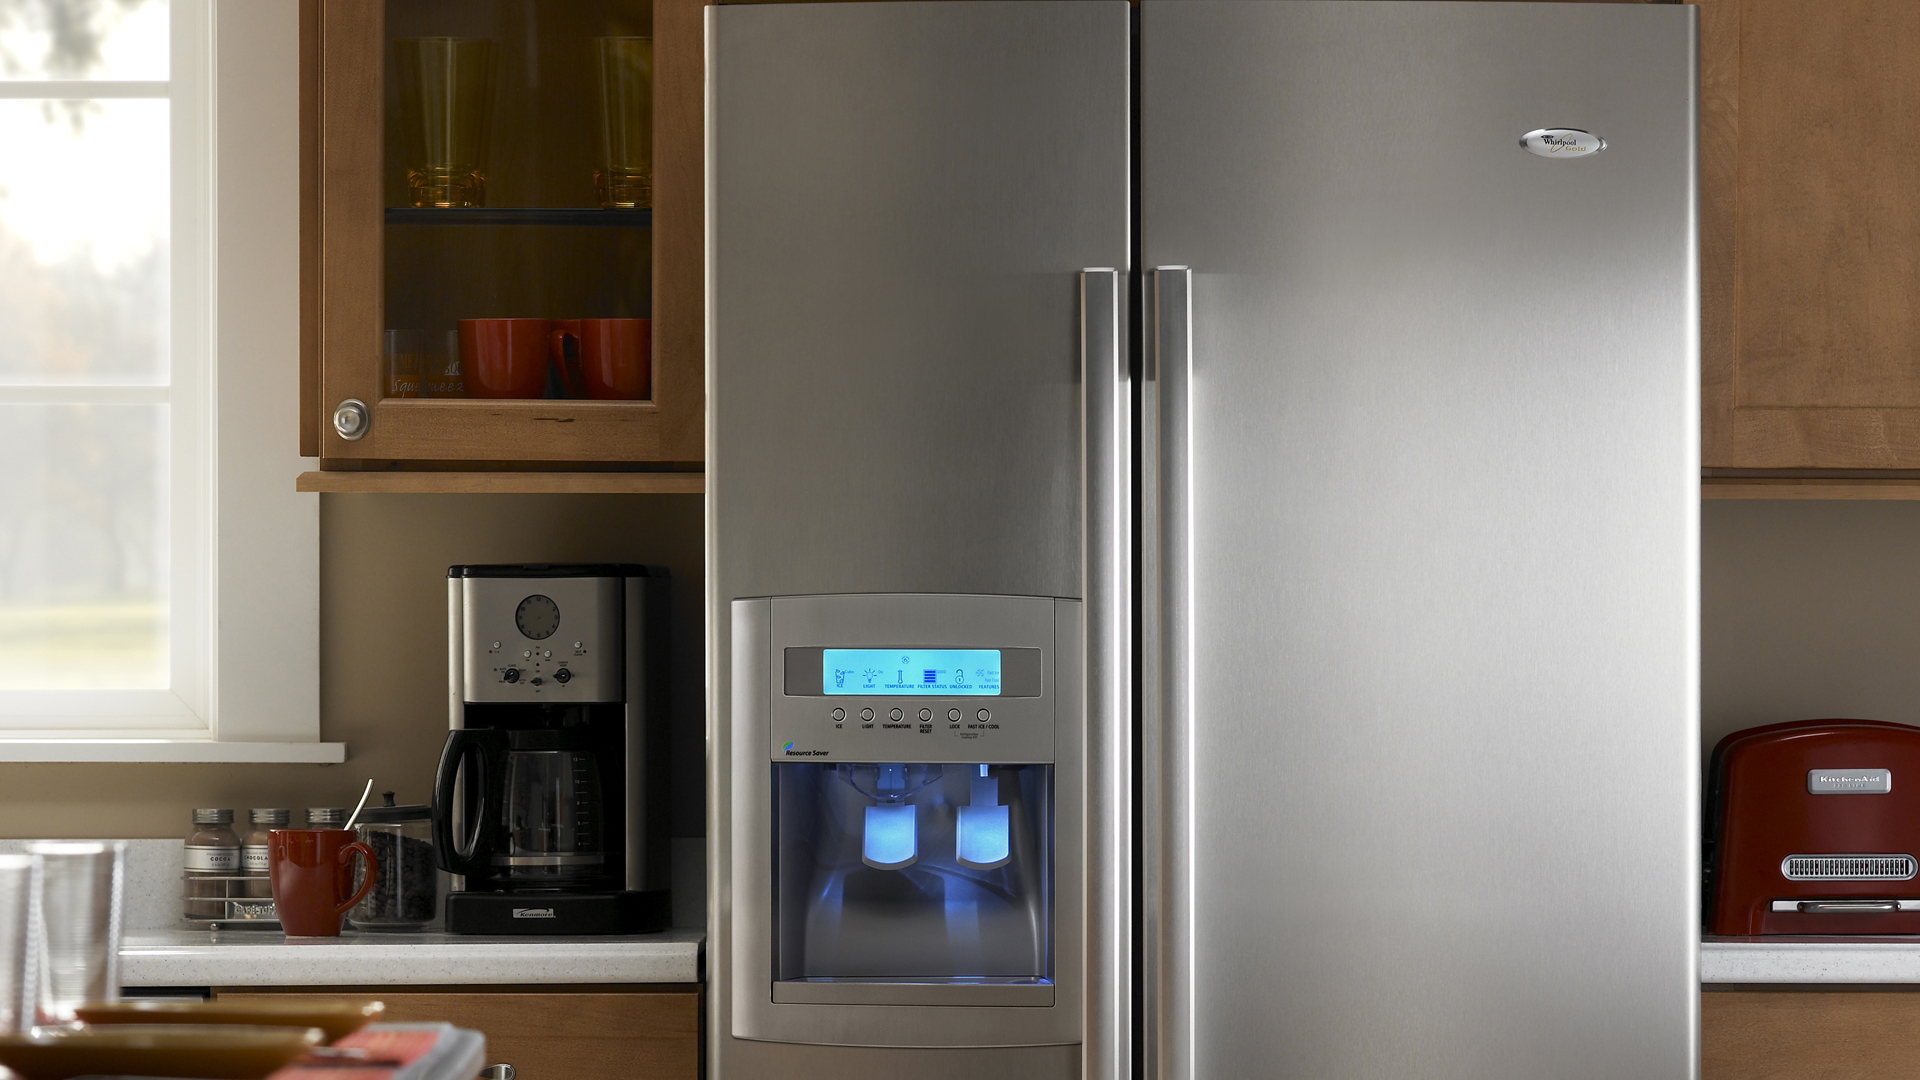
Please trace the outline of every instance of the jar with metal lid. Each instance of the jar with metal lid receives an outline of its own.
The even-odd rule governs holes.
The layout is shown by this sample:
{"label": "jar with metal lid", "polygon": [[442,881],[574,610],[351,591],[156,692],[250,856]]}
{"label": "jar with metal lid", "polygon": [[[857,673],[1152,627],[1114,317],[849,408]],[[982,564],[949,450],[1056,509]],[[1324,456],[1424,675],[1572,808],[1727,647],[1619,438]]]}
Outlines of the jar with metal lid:
{"label": "jar with metal lid", "polygon": [[307,827],[318,829],[343,829],[350,813],[344,808],[333,808],[313,807],[306,810]]}
{"label": "jar with metal lid", "polygon": [[225,918],[227,898],[242,895],[237,886],[240,873],[240,838],[231,827],[234,815],[231,809],[196,809],[192,812],[193,828],[185,842],[184,850],[185,902],[184,913],[189,919]]}
{"label": "jar with metal lid", "polygon": [[419,930],[431,924],[438,915],[440,900],[439,877],[433,850],[430,805],[394,805],[394,792],[383,792],[384,806],[363,808],[355,824],[356,837],[372,849],[376,859],[375,884],[361,903],[352,909],[348,917],[355,928],[373,930]]}
{"label": "jar with metal lid", "polygon": [[250,830],[241,841],[241,872],[248,880],[243,883],[245,895],[251,898],[271,898],[269,846],[269,831],[274,828],[288,828],[291,817],[291,810],[276,808],[254,808],[249,811]]}

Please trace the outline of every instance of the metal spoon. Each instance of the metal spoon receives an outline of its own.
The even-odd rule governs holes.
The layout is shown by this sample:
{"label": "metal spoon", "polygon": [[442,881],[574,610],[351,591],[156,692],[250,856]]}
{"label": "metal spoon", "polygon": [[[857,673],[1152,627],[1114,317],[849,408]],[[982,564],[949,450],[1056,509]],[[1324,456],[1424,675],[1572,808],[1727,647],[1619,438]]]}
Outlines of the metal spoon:
{"label": "metal spoon", "polygon": [[364,807],[370,795],[374,779],[369,778],[365,789],[358,803],[343,828],[351,830],[359,814]]}

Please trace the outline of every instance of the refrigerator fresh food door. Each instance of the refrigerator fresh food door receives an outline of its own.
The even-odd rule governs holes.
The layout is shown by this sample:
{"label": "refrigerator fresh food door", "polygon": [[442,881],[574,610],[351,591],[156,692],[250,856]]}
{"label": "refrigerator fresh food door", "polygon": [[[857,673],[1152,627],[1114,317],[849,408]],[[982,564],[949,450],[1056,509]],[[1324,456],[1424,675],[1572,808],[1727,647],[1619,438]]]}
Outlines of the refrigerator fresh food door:
{"label": "refrigerator fresh food door", "polygon": [[[913,1076],[917,1080],[1119,1077],[1130,1045],[1129,572],[1131,450],[1123,327],[1131,242],[1130,7],[1122,1],[978,2],[719,5],[707,8],[709,833],[708,1068],[715,1077]],[[1051,740],[1004,753],[944,761],[931,746],[950,738],[949,710],[981,708],[964,695],[938,704],[905,698],[844,706],[775,689],[770,648],[978,649],[995,643],[941,623],[888,639],[880,597],[1029,598],[1049,613],[1059,664]],[[795,597],[864,597],[878,605],[861,624],[812,641],[786,642]],[[805,760],[888,769],[857,817],[822,824],[860,790],[786,764]],[[928,768],[1022,769],[995,797],[952,774],[914,789]],[[1038,838],[1042,794],[1053,801],[1048,843]],[[997,737],[1039,729],[1002,716]],[[839,738],[874,747],[843,760]]]}
{"label": "refrigerator fresh food door", "polygon": [[1160,1080],[1244,1076],[1321,1078],[1690,1077],[1696,1069],[1698,898],[1698,325],[1695,166],[1696,8],[1593,4],[1143,2],[1140,31],[1142,244],[1146,281],[1147,680],[1144,914],[1147,1076]]}

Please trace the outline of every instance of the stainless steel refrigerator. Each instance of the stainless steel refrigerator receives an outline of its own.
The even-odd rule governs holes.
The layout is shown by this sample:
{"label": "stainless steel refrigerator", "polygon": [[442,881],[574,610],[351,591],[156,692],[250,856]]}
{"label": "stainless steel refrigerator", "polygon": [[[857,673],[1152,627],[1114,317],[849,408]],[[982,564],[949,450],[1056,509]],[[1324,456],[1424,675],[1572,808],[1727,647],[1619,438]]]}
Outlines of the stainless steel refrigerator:
{"label": "stainless steel refrigerator", "polygon": [[969,2],[738,5],[708,8],[710,874],[708,1068],[717,1077],[1354,1077],[1688,1077],[1696,1072],[1698,898],[1696,12],[1684,6],[1244,0],[981,0]]}

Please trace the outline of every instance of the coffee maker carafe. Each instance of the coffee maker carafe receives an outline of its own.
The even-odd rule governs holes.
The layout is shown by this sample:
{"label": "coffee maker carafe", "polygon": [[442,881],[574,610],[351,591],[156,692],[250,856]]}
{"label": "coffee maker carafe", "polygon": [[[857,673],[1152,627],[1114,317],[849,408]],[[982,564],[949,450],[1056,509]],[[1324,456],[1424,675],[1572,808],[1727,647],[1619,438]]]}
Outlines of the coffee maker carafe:
{"label": "coffee maker carafe", "polygon": [[591,741],[579,730],[529,730],[465,729],[451,732],[442,757],[453,766],[442,768],[436,782],[435,804],[452,806],[460,765],[479,792],[470,836],[455,838],[450,814],[439,818],[435,841],[451,871],[465,876],[469,888],[545,886],[560,889],[607,887],[606,858],[601,827],[604,812],[598,762]]}
{"label": "coffee maker carafe", "polygon": [[436,856],[442,868],[460,877],[446,904],[446,928],[455,933],[522,934],[629,933],[664,929],[671,920],[667,881],[665,708],[668,581],[665,569],[634,565],[454,566],[449,570],[451,726],[436,778],[433,816]]}

